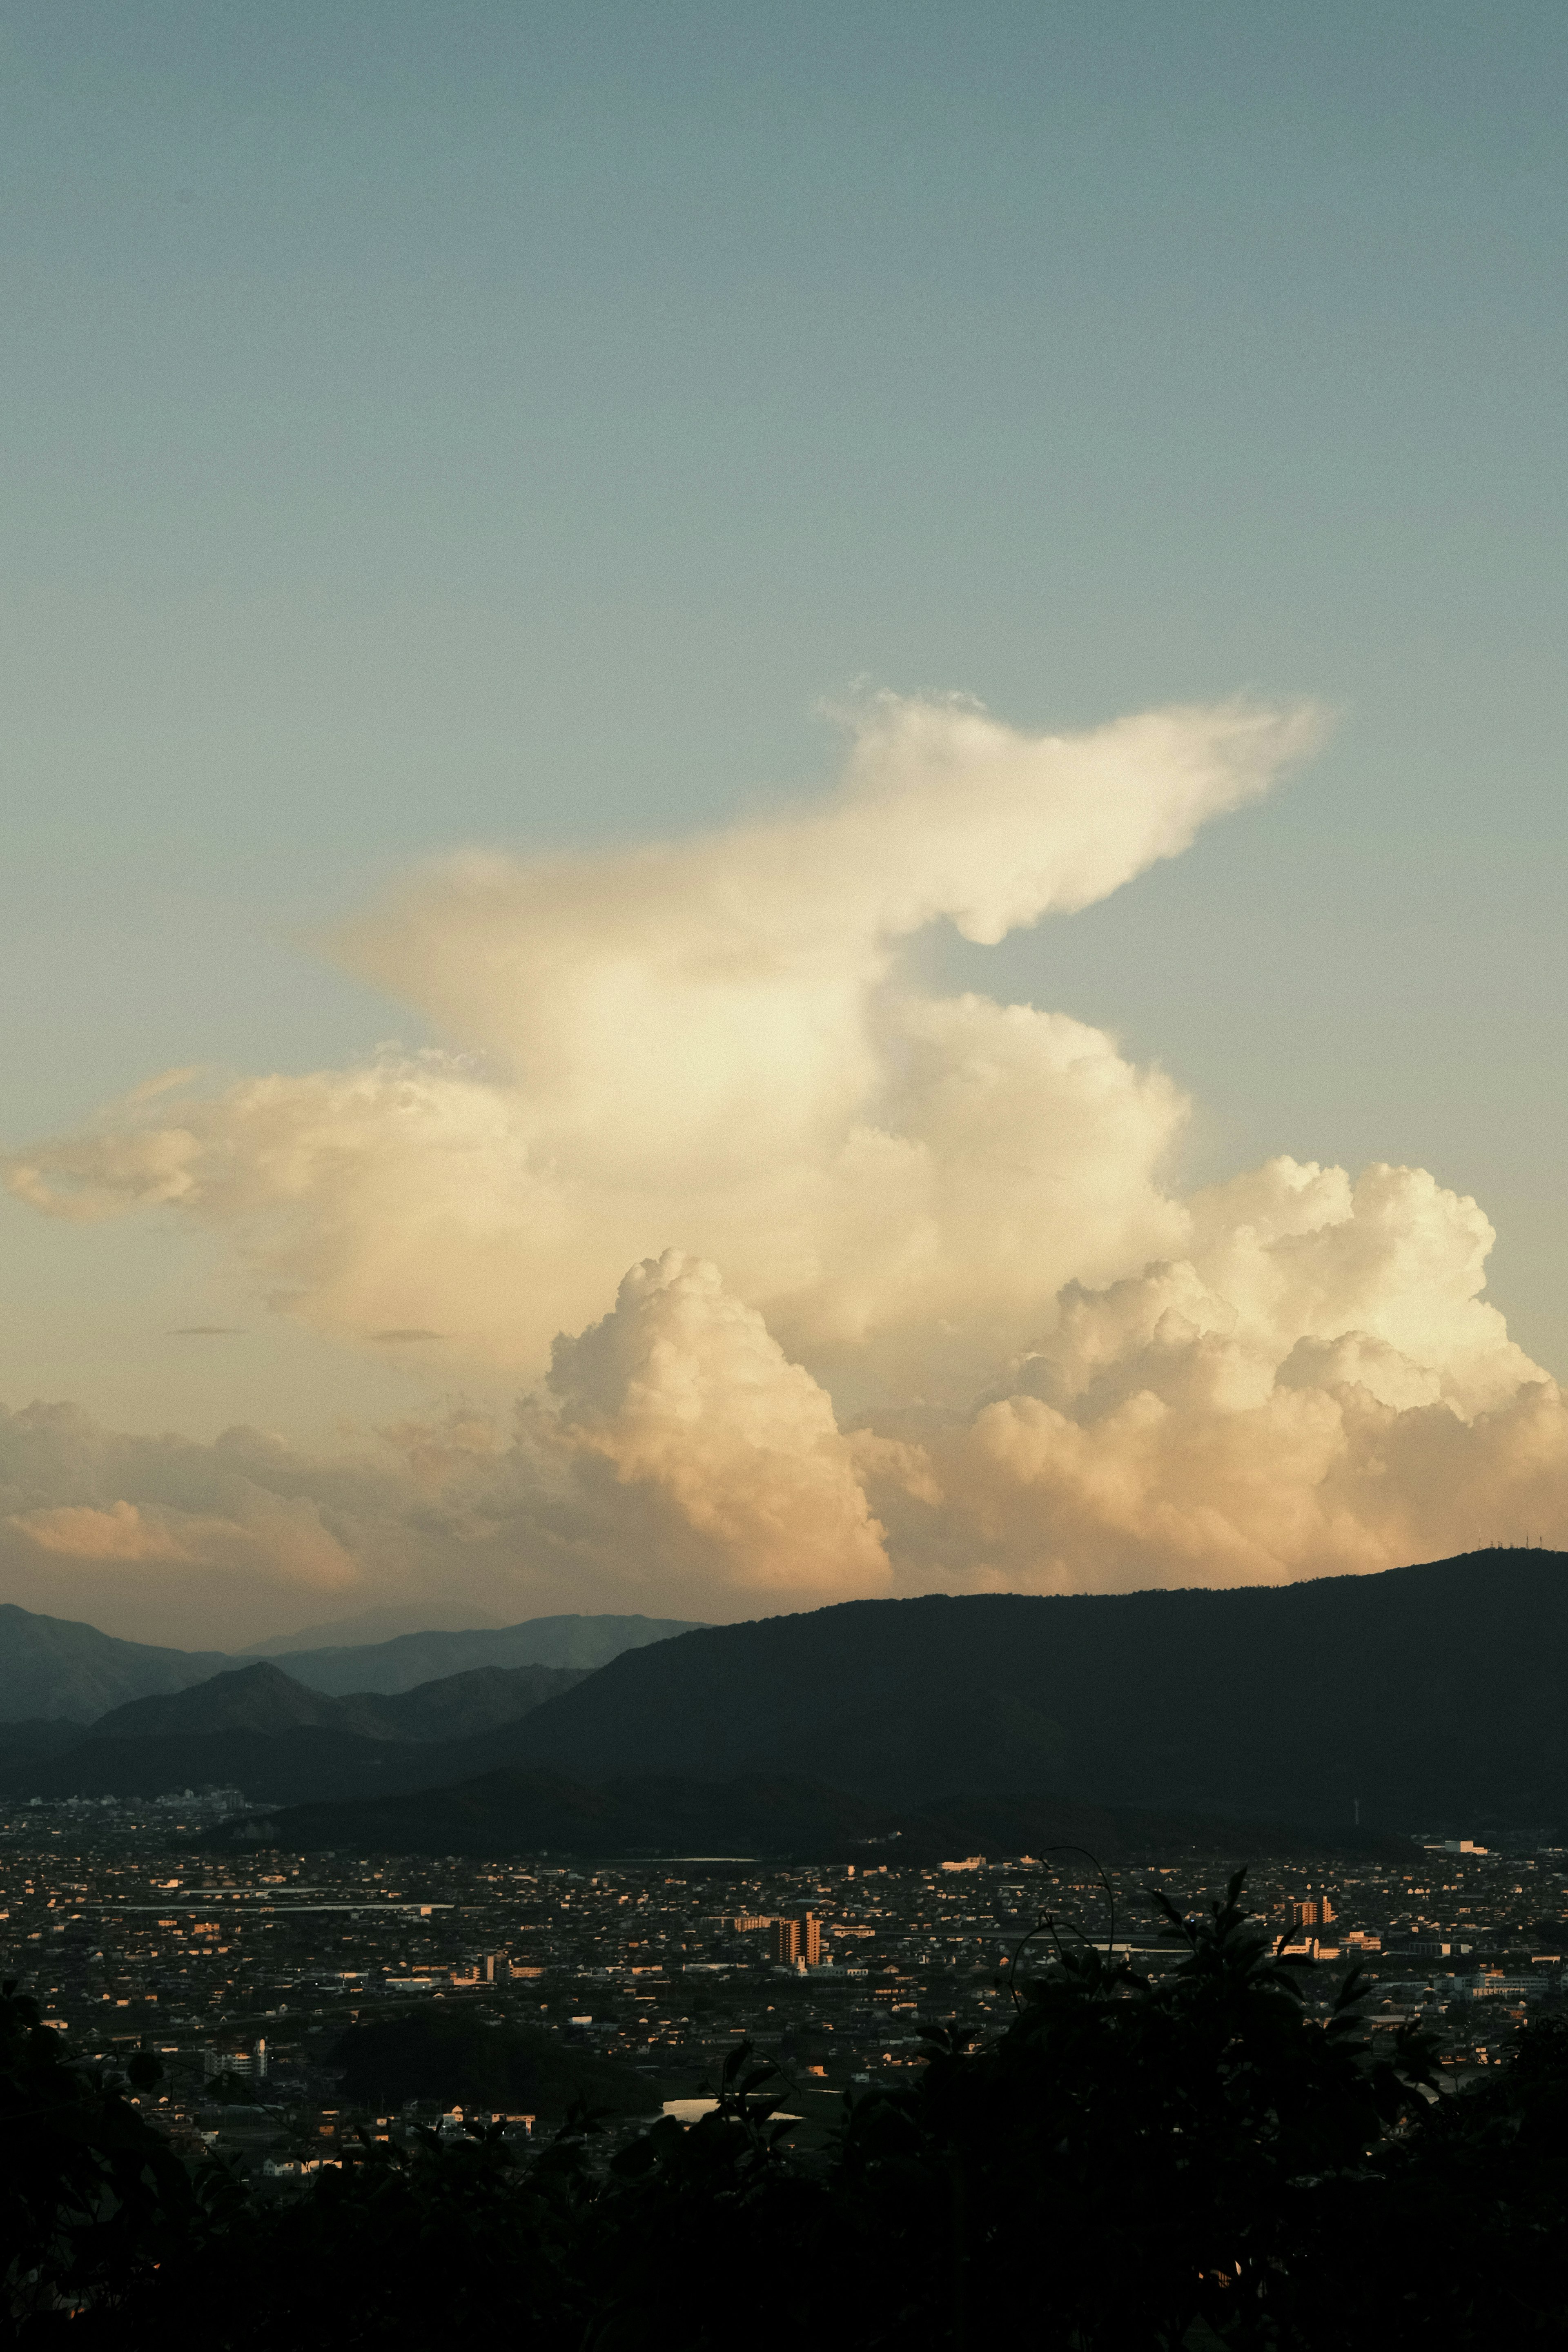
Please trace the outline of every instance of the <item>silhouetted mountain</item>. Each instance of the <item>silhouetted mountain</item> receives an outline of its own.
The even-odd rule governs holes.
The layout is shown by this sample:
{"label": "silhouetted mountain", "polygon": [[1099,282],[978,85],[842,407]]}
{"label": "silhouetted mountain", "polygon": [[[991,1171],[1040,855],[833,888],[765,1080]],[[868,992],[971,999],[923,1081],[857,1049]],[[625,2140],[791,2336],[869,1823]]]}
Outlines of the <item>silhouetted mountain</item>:
{"label": "silhouetted mountain", "polygon": [[6,1762],[27,1762],[58,1753],[79,1743],[86,1735],[87,1726],[65,1717],[46,1718],[35,1717],[14,1722],[0,1722],[0,1785],[4,1785],[3,1773]]}
{"label": "silhouetted mountain", "polygon": [[[342,1694],[403,1691],[480,1668],[550,1665],[591,1673],[621,1651],[692,1630],[689,1619],[627,1616],[555,1616],[458,1633],[410,1633],[343,1649],[300,1649],[287,1654],[287,1673],[310,1689]],[[6,1601],[0,1605],[0,1720],[63,1715],[84,1724],[127,1701],[185,1688],[254,1659],[254,1653],[232,1658],[217,1649],[156,1649],[146,1642],[125,1642],[67,1618],[48,1618]]]}
{"label": "silhouetted mountain", "polygon": [[68,1745],[51,1727],[0,1726],[0,1788],[23,1796],[154,1796],[186,1787],[237,1786],[258,1802],[285,1803],[322,1796],[348,1798],[388,1790],[407,1790],[454,1780],[492,1760],[486,1738],[511,1728],[531,1706],[583,1678],[581,1670],[538,1667],[475,1670],[395,1695],[362,1694],[338,1699],[307,1689],[268,1663],[224,1673],[188,1691],[128,1703],[89,1728],[68,1726]]}
{"label": "silhouetted mountain", "polygon": [[809,1613],[706,1629],[618,1658],[501,1737],[513,1766],[547,1768],[589,1782],[656,1773],[718,1780],[810,1769],[837,1787],[905,1808],[976,1790],[1055,1790],[1067,1801],[1350,1825],[1358,1799],[1363,1823],[1401,1831],[1445,1828],[1563,1836],[1568,1830],[1568,1748],[1561,1734],[1568,1689],[1568,1554],[1502,1549],[1376,1574],[1268,1588],[1039,1598],[1006,1595],[853,1602]]}
{"label": "silhouetted mountain", "polygon": [[[219,1675],[204,1694],[126,1711],[65,1752],[20,1762],[0,1731],[0,1786],[26,1794],[150,1794],[216,1781],[237,1784],[258,1802],[344,1800],[452,1787],[499,1770],[555,1772],[576,1783],[798,1780],[804,1769],[835,1790],[904,1813],[961,1797],[1050,1794],[1054,1804],[1256,1818],[1348,1830],[1356,1801],[1369,1829],[1536,1836],[1554,1843],[1568,1836],[1568,1756],[1560,1731],[1568,1681],[1568,1555],[1501,1550],[1375,1575],[1271,1588],[1042,1598],[1000,1595],[850,1603],[802,1615],[700,1630],[628,1651],[525,1715],[473,1727],[510,1696],[492,1686],[455,1702],[463,1675],[401,1697],[362,1691],[333,1701],[268,1664]],[[189,1706],[216,1726],[214,1692],[238,1688],[257,1708],[239,1727],[150,1731]]]}
{"label": "silhouetted mountain", "polygon": [[[455,1786],[355,1802],[303,1804],[227,1828],[217,1836],[221,1843],[277,1845],[286,1850],[494,1854],[553,1853],[600,1858],[675,1854],[923,1865],[976,1852],[1016,1856],[1067,1843],[1086,1846],[1105,1861],[1179,1854],[1321,1853],[1330,1840],[1292,1827],[1089,1806],[1053,1798],[975,1795],[910,1811],[896,1811],[813,1780],[753,1774],[718,1783],[669,1777],[618,1778],[593,1788],[552,1772],[499,1771]],[[1351,1835],[1343,1843],[1358,1851],[1408,1856],[1408,1843]]]}
{"label": "silhouetted mountain", "polygon": [[335,1694],[405,1691],[427,1681],[481,1667],[509,1668],[538,1664],[593,1671],[624,1651],[658,1642],[693,1629],[690,1621],[667,1621],[637,1616],[555,1616],[527,1621],[509,1627],[407,1633],[373,1644],[268,1650],[292,1677],[316,1689]]}
{"label": "silhouetted mountain", "polygon": [[261,1733],[277,1737],[305,1727],[342,1730],[378,1738],[386,1737],[374,1696],[363,1709],[353,1698],[331,1698],[310,1690],[268,1663],[228,1670],[176,1694],[138,1698],[110,1711],[92,1727],[91,1744],[224,1732]]}
{"label": "silhouetted mountain", "polygon": [[132,1701],[100,1718],[90,1729],[94,1742],[237,1730],[283,1736],[303,1727],[353,1733],[374,1739],[426,1741],[459,1738],[517,1720],[533,1707],[584,1678],[584,1670],[534,1666],[476,1669],[388,1696],[369,1691],[335,1697],[309,1688],[271,1663],[261,1662],[224,1673],[179,1693]]}
{"label": "silhouetted mountain", "polygon": [[389,1728],[387,1736],[412,1741],[450,1741],[500,1729],[586,1678],[592,1670],[583,1666],[524,1664],[483,1666],[456,1673],[389,1695],[359,1694],[358,1704],[377,1704]]}
{"label": "silhouetted mountain", "polygon": [[[352,1616],[289,1630],[247,1644],[242,1655],[247,1659],[279,1659],[289,1654],[330,1648],[367,1647],[405,1634],[438,1630],[468,1630],[473,1622],[471,1611],[456,1627],[444,1622],[439,1603],[423,1606],[379,1605],[354,1612]],[[500,1619],[483,1618],[479,1623],[499,1625]]]}
{"label": "silhouetted mountain", "polygon": [[[285,1670],[294,1681],[333,1695],[398,1694],[430,1681],[483,1668],[510,1669],[531,1664],[590,1672],[626,1648],[658,1641],[690,1629],[689,1621],[664,1621],[637,1616],[558,1616],[528,1621],[514,1626],[451,1633],[406,1633],[381,1643],[285,1653]],[[67,1717],[85,1724],[133,1699],[175,1692],[254,1661],[257,1653],[188,1652],[120,1640],[84,1623],[37,1614],[13,1604],[0,1604],[0,1720]]]}
{"label": "silhouetted mountain", "polygon": [[85,1623],[37,1614],[12,1604],[0,1604],[0,1718],[67,1717],[86,1722],[126,1700],[153,1693],[175,1691],[211,1676],[231,1662],[222,1653],[192,1653],[118,1640]]}

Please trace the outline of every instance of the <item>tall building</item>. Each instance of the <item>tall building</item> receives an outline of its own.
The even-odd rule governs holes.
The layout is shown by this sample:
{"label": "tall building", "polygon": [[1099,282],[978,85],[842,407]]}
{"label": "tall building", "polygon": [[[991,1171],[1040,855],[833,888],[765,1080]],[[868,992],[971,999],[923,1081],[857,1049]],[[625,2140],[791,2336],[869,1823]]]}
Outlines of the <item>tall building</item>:
{"label": "tall building", "polygon": [[268,2058],[265,2039],[258,2039],[250,2051],[221,2051],[210,2044],[202,2053],[203,2079],[205,2083],[223,2074],[227,2074],[242,2079],[262,2080],[268,2074]]}
{"label": "tall building", "polygon": [[1289,1906],[1289,1919],[1292,1926],[1318,1926],[1330,1924],[1336,1916],[1331,1903],[1326,1896],[1321,1898],[1310,1898],[1291,1902]]}
{"label": "tall building", "polygon": [[771,1921],[773,1959],[781,1964],[814,1968],[821,1965],[821,1922],[808,1912],[801,1920],[777,1916]]}

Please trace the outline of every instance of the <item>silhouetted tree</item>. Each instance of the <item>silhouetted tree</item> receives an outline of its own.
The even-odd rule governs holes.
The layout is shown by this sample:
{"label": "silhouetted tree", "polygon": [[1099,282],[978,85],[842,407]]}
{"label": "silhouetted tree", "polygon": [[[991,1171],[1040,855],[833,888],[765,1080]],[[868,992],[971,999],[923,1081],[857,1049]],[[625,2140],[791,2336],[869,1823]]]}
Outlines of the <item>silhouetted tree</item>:
{"label": "silhouetted tree", "polygon": [[[1282,1959],[1244,1909],[1241,1875],[1206,1913],[1184,1916],[1156,1895],[1177,1964],[1149,1977],[1055,1929],[1047,1963],[1016,1982],[1006,2030],[980,2043],[932,2032],[920,2075],[850,2100],[826,2152],[790,2152],[786,2080],[741,2049],[726,2063],[718,2109],[688,2130],[665,2117],[609,2155],[599,2118],[580,2106],[544,2146],[520,2152],[487,2128],[453,2146],[424,2132],[406,2151],[368,2147],[270,2204],[215,2176],[176,2184],[133,2111],[20,2025],[6,2043],[7,2184],[41,2147],[14,2282],[38,2279],[80,2301],[71,2344],[196,2352],[410,2352],[498,2326],[535,2352],[727,2352],[739,2340],[762,2352],[813,2342],[874,2352],[969,2352],[1007,2342],[1051,2352],[1471,2352],[1568,2337],[1561,2236],[1568,2175],[1568,2029],[1557,2021],[1527,2029],[1512,2063],[1479,2089],[1438,2097],[1432,2042],[1415,2029],[1364,2031],[1352,1980],[1328,2012],[1307,2009],[1300,1967]],[[24,2293],[17,2316],[24,2347],[58,2318]],[[78,2121],[35,2135],[41,2100]]]}

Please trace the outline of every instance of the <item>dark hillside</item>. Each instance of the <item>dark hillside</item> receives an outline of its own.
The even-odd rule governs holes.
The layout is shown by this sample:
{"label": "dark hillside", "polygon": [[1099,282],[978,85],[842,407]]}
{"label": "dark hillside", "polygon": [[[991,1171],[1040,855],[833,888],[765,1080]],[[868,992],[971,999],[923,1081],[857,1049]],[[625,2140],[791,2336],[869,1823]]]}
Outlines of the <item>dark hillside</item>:
{"label": "dark hillside", "polygon": [[[527,1666],[587,1674],[626,1648],[689,1631],[689,1622],[633,1616],[560,1616],[532,1620],[509,1627],[402,1634],[382,1643],[278,1652],[290,1680],[331,1695],[404,1694],[423,1684],[479,1669],[513,1670]],[[233,1657],[218,1652],[189,1652],[119,1639],[86,1623],[38,1614],[14,1604],[0,1604],[0,1720],[59,1717],[87,1724],[128,1701],[186,1688],[269,1654],[258,1651]]]}
{"label": "dark hillside", "polygon": [[1503,1549],[1366,1576],[1268,1588],[1039,1598],[1003,1595],[857,1602],[799,1615],[703,1630],[619,1658],[491,1743],[491,1761],[547,1767],[586,1780],[654,1772],[711,1778],[802,1770],[874,1800],[908,1807],[966,1790],[1050,1790],[1077,1801],[1272,1817],[1348,1827],[1358,1798],[1363,1824],[1402,1831],[1447,1827],[1561,1837],[1568,1828],[1568,1555]]}
{"label": "dark hillside", "polygon": [[690,1621],[659,1620],[637,1615],[541,1617],[507,1627],[405,1633],[376,1643],[268,1651],[293,1678],[317,1690],[338,1695],[367,1692],[401,1693],[429,1681],[483,1667],[511,1669],[529,1664],[590,1673],[626,1649],[658,1642],[690,1630]]}
{"label": "dark hillside", "polygon": [[377,1699],[362,1708],[350,1699],[326,1697],[307,1688],[272,1664],[263,1663],[226,1671],[177,1693],[141,1697],[106,1713],[91,1727],[94,1741],[118,1741],[225,1732],[285,1735],[304,1727],[356,1732],[370,1737],[385,1737]]}
{"label": "dark hillside", "polygon": [[320,1796],[325,1790],[353,1796],[419,1788],[453,1776],[450,1768],[443,1769],[444,1744],[392,1741],[304,1725],[287,1736],[243,1731],[156,1735],[136,1738],[87,1738],[64,1753],[19,1755],[0,1751],[0,1787],[14,1795],[51,1799],[79,1797],[151,1798],[184,1789],[235,1786],[257,1802],[288,1804]]}
{"label": "dark hillside", "polygon": [[529,1665],[513,1668],[481,1667],[394,1694],[363,1692],[334,1696],[309,1687],[272,1663],[262,1662],[225,1672],[184,1691],[132,1701],[99,1719],[90,1728],[93,1740],[115,1740],[217,1732],[257,1732],[283,1737],[300,1727],[329,1729],[382,1740],[446,1740],[467,1737],[518,1720],[531,1708],[584,1679],[584,1670]]}
{"label": "dark hillside", "polygon": [[374,1703],[388,1728],[388,1735],[405,1740],[453,1740],[483,1733],[517,1721],[541,1705],[587,1678],[590,1668],[532,1664],[512,1666],[488,1665],[456,1673],[390,1695],[357,1694],[353,1704]]}
{"label": "dark hillside", "polygon": [[[452,1787],[346,1803],[307,1803],[214,1833],[217,1845],[276,1844],[288,1850],[490,1855],[546,1853],[594,1857],[752,1855],[804,1862],[926,1866],[976,1852],[1010,1857],[1068,1842],[1086,1846],[1107,1862],[1190,1853],[1241,1858],[1247,1851],[1321,1855],[1326,1839],[1289,1826],[1093,1806],[1042,1796],[963,1796],[931,1807],[901,1812],[803,1779],[747,1774],[721,1783],[666,1777],[616,1779],[592,1788],[551,1772],[502,1770]],[[1351,1833],[1340,1844],[1366,1853],[1407,1860],[1409,1843]]]}
{"label": "dark hillside", "polygon": [[283,1803],[411,1790],[458,1780],[488,1765],[498,1725],[510,1732],[532,1706],[583,1679],[581,1670],[538,1667],[479,1669],[396,1695],[363,1694],[341,1699],[309,1690],[268,1663],[220,1675],[189,1691],[132,1702],[91,1726],[0,1725],[0,1790],[38,1797],[152,1797],[184,1788],[237,1786],[254,1801]]}

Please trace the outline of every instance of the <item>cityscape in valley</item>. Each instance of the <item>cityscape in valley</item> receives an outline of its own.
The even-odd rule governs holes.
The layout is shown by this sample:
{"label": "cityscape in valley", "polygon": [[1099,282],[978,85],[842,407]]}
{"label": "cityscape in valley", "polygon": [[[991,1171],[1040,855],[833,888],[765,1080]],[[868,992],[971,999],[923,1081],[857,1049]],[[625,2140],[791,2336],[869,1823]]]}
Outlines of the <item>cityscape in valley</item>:
{"label": "cityscape in valley", "polygon": [[1543,2352],[1568,2346],[1568,6],[952,0],[20,0],[2,29],[0,770],[0,2352]]}
{"label": "cityscape in valley", "polygon": [[[1153,1980],[1178,1966],[1185,1950],[1156,1901],[1202,1914],[1245,1861],[1244,1902],[1258,1937],[1298,1970],[1306,2016],[1329,2012],[1352,1973],[1368,2041],[1415,2026],[1432,2034],[1446,2089],[1502,2063],[1521,2026],[1563,2012],[1568,1986],[1568,1845],[1508,1832],[1496,1843],[1407,1828],[1336,1837],[1298,1829],[1281,1855],[1264,1831],[1211,1821],[1163,1831],[1136,1813],[1108,1816],[1117,1850],[1097,1854],[1070,1836],[1040,1851],[931,1852],[902,1852],[910,1831],[827,1822],[835,1858],[595,1851],[473,1852],[378,1852],[374,1801],[332,1816],[360,1832],[361,1851],[290,1851],[286,1825],[304,1813],[211,1785],[135,1794],[11,1795],[0,1824],[0,1972],[39,2005],[43,2024],[113,2077],[139,2053],[160,2063],[158,2086],[130,2094],[150,2124],[189,2158],[215,2149],[269,2192],[357,2149],[492,2124],[518,2146],[547,2139],[578,2102],[604,2103],[600,2158],[660,2113],[688,2124],[712,2108],[736,2044],[780,2070],[793,2138],[807,2150],[829,2134],[846,2101],[926,2064],[932,2032],[981,2041],[1005,2026],[1022,1981],[1062,1952],[1089,1946]],[[229,1672],[110,1711],[121,1740],[138,1706],[153,1758],[181,1716],[209,1725],[305,1691],[274,1665]],[[639,1621],[572,1620],[509,1630],[496,1646],[660,1658]],[[522,1664],[508,1689],[519,1725],[593,1673]],[[169,1680],[179,1659],[95,1637],[98,1673]],[[409,1693],[427,1730],[446,1703],[475,1706],[474,1669]],[[87,1628],[50,1631],[52,1687],[78,1690]],[[342,1682],[353,1653],[305,1653],[304,1670]],[[20,1724],[0,1729],[12,1784],[26,1776],[17,1763]],[[45,1753],[56,1784],[89,1746]],[[342,1759],[328,1752],[315,1767],[329,1780]],[[24,1672],[19,1628],[9,1670]]]}
{"label": "cityscape in valley", "polygon": [[[1014,1960],[1038,1966],[1056,1937],[1093,1938],[1154,1973],[1178,1959],[1146,1895],[1152,1884],[1186,1908],[1219,1895],[1222,1882],[1193,1862],[1092,1872],[1028,1856],[958,1858],[931,1871],[862,1863],[825,1871],[710,1861],[529,1864],[281,1856],[244,1869],[166,1850],[150,1865],[148,1843],[199,1832],[205,1808],[142,1815],[113,1804],[85,1832],[81,1809],[32,1806],[5,1821],[0,1962],[87,2058],[111,2068],[142,2048],[163,2060],[168,2083],[141,2096],[142,2108],[185,2150],[212,2145],[268,2179],[286,2180],[369,2136],[496,2118],[530,2136],[561,2124],[571,2092],[565,2073],[546,2113],[499,2102],[413,2095],[391,2106],[351,2095],[332,2061],[347,2028],[447,2002],[474,2017],[541,2027],[566,2050],[616,2059],[630,2073],[629,2112],[697,2115],[740,2038],[779,2064],[806,2126],[826,2129],[844,2094],[924,2061],[924,2026],[986,2033],[1005,2018]],[[1252,1864],[1246,1893],[1262,1927],[1310,1969],[1302,1986],[1309,2010],[1329,2006],[1352,1968],[1363,1972],[1369,2028],[1429,2023],[1453,2080],[1501,2060],[1520,2022],[1560,2007],[1568,1990],[1568,1848],[1530,1856],[1465,1853],[1453,1842],[1416,1849],[1408,1865]],[[244,2084],[243,2101],[209,2096],[218,2075]]]}

